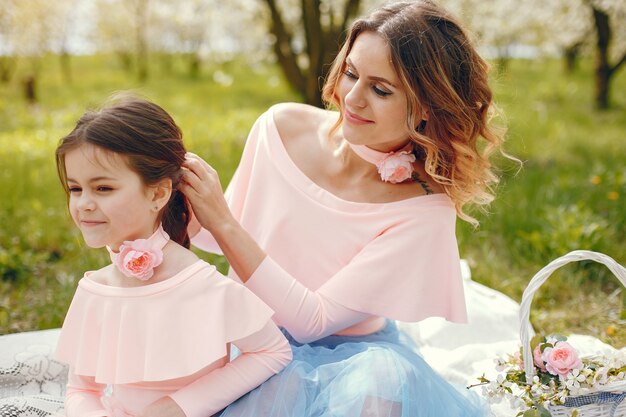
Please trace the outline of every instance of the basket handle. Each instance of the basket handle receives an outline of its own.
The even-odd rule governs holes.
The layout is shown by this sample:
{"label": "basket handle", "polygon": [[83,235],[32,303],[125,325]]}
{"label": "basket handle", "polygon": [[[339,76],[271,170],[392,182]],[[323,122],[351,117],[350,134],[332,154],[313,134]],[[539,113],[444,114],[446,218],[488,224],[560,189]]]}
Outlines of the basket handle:
{"label": "basket handle", "polygon": [[554,260],[544,267],[533,277],[524,291],[520,307],[520,335],[522,346],[522,353],[527,383],[531,384],[535,374],[534,370],[533,353],[530,347],[530,335],[533,331],[530,322],[530,306],[532,302],[534,294],[538,289],[556,269],[571,262],[585,260],[592,260],[605,265],[621,282],[626,288],[626,269],[610,257],[601,253],[585,250],[576,250]]}

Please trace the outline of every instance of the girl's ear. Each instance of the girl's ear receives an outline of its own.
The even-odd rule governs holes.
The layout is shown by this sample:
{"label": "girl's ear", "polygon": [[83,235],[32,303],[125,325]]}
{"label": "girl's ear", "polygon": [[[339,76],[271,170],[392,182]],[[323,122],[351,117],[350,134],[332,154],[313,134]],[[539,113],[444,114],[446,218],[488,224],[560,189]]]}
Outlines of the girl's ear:
{"label": "girl's ear", "polygon": [[151,201],[155,210],[158,211],[166,205],[169,200],[172,193],[172,179],[166,178],[155,184],[151,187],[150,191]]}

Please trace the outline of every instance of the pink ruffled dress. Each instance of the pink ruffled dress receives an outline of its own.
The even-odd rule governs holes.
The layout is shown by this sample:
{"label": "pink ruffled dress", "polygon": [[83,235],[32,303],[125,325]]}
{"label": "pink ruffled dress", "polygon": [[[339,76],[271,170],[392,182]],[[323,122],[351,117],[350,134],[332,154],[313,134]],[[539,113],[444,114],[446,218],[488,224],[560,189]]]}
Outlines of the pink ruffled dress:
{"label": "pink ruffled dress", "polygon": [[[347,201],[322,188],[304,174],[293,161],[284,146],[274,119],[274,106],[259,118],[250,132],[239,166],[225,194],[234,215],[268,255],[245,285],[276,311],[273,320],[282,327],[292,346],[294,359],[286,369],[226,409],[222,417],[260,416],[289,417],[327,416],[358,417],[365,415],[410,417],[417,416],[481,416],[483,409],[442,379],[425,363],[409,340],[398,332],[393,320],[418,321],[431,316],[439,316],[455,322],[467,321],[457,243],[455,235],[456,210],[449,197],[443,194],[426,195],[388,203],[366,203]],[[207,251],[221,253],[210,232],[203,230],[192,239],[193,244]],[[238,280],[232,269],[228,275]]]}
{"label": "pink ruffled dress", "polygon": [[[64,322],[55,355],[57,359],[71,365],[65,409],[67,417],[129,417],[138,415],[146,406],[164,396],[170,395],[189,417],[211,416],[282,369],[291,360],[291,351],[286,340],[271,320],[273,311],[246,288],[220,274],[212,265],[200,260],[168,279],[157,283],[131,288],[113,287],[96,282],[87,274],[81,279]],[[232,342],[242,353],[236,360],[228,361]]]}

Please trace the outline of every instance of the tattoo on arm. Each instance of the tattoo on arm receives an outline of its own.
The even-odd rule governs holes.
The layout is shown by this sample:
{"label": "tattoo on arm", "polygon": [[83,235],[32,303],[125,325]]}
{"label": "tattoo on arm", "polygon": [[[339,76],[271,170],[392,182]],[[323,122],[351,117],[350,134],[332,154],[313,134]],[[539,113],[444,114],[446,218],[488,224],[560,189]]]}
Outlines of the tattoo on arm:
{"label": "tattoo on arm", "polygon": [[419,184],[423,189],[426,193],[428,195],[433,194],[433,192],[428,185],[427,182],[422,179],[417,172],[413,172],[412,175],[412,180],[419,183]]}

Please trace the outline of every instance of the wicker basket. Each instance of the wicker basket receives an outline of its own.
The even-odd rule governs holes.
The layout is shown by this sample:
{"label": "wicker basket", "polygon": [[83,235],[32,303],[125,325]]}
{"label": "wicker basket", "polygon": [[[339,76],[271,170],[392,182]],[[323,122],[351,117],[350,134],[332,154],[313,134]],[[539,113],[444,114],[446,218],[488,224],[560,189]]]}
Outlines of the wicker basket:
{"label": "wicker basket", "polygon": [[[604,264],[620,281],[626,288],[626,269],[611,258],[601,253],[583,250],[578,250],[569,253],[551,262],[537,273],[529,283],[523,294],[520,309],[520,333],[524,366],[527,381],[531,381],[535,373],[533,362],[533,353],[530,346],[530,336],[533,332],[530,323],[530,306],[535,292],[545,282],[552,272],[564,265],[574,261],[591,260]],[[578,417],[626,417],[626,381],[604,385],[601,390],[585,395],[568,397],[563,405],[550,405],[548,409],[553,417],[569,417],[575,408],[578,412]]]}

